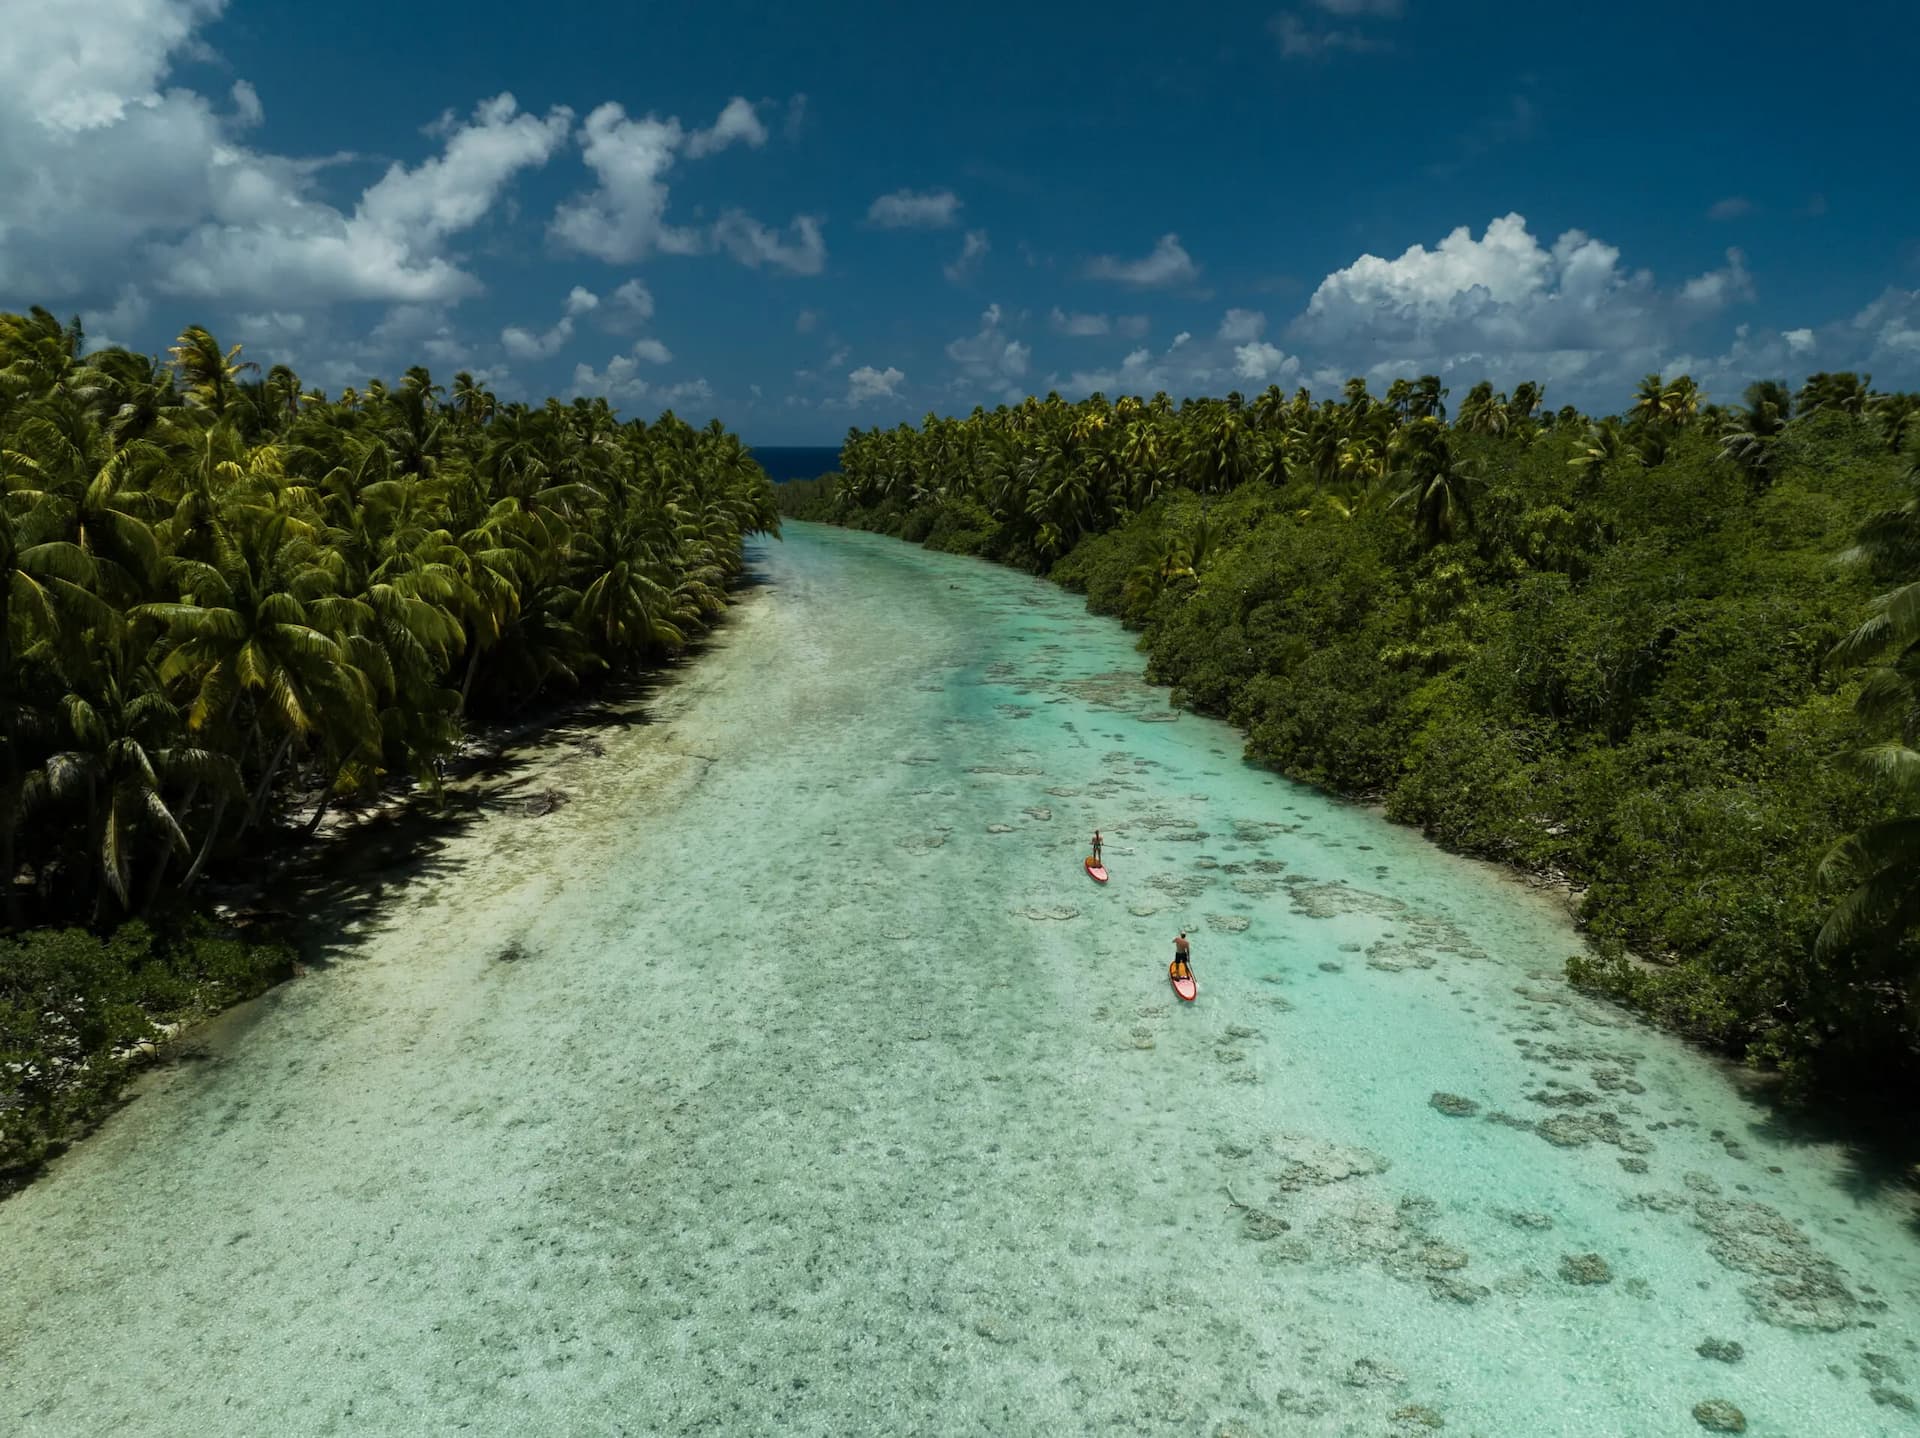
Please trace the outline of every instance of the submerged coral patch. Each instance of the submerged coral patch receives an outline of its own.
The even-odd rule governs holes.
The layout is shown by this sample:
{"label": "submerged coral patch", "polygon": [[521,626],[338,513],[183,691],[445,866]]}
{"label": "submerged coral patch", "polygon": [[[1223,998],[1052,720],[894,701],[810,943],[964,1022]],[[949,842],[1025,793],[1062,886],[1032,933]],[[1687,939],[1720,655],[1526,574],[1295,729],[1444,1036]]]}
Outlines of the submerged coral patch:
{"label": "submerged coral patch", "polygon": [[1851,1326],[1859,1320],[1860,1301],[1847,1284],[1837,1264],[1818,1251],[1798,1227],[1770,1206],[1751,1200],[1733,1200],[1702,1196],[1694,1200],[1692,1223],[1709,1236],[1709,1251],[1720,1264],[1757,1280],[1742,1290],[1755,1316],[1772,1325],[1802,1331],[1837,1331]]}
{"label": "submerged coral patch", "polygon": [[1366,950],[1368,967],[1388,972],[1399,972],[1410,969],[1431,969],[1436,963],[1435,956],[1409,943],[1384,939],[1374,943]]}
{"label": "submerged coral patch", "polygon": [[1296,914],[1317,919],[1330,919],[1353,913],[1363,913],[1386,917],[1397,917],[1407,912],[1407,906],[1397,899],[1355,888],[1342,882],[1317,881],[1295,876],[1284,881]]}
{"label": "submerged coral patch", "polygon": [[1576,1255],[1566,1255],[1561,1258],[1558,1271],[1562,1280],[1574,1285],[1589,1286],[1611,1283],[1613,1276],[1612,1268],[1603,1257],[1595,1253],[1585,1253]]}

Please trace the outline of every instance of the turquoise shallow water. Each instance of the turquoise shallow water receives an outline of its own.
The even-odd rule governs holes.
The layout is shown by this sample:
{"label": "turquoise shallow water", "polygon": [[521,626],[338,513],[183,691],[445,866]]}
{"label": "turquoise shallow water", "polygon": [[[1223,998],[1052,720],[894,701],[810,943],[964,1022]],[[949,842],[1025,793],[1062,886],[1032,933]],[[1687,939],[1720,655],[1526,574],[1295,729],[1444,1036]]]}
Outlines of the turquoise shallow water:
{"label": "turquoise shallow water", "polygon": [[[1039,1433],[1637,1435],[1698,1433],[1694,1403],[1733,1402],[1755,1435],[1867,1435],[1920,1429],[1920,1249],[1908,1210],[1867,1189],[1840,1150],[1788,1138],[1711,1063],[1564,988],[1557,971],[1577,940],[1553,907],[1372,817],[1245,766],[1226,727],[1169,712],[1124,633],[1042,582],[880,539],[798,526],[759,554],[769,584],[657,705],[656,721],[535,762],[573,801],[538,820],[501,805],[356,924],[340,960],[232,1016],[47,1178],[0,1208],[0,1432],[28,1434],[695,1433]],[[1200,1002],[1177,1006],[1164,977],[1171,936],[1193,931]],[[1112,884],[1097,889],[1078,867],[1092,827],[1105,831]],[[1742,1344],[1737,1364],[1698,1355],[1707,1338]]]}

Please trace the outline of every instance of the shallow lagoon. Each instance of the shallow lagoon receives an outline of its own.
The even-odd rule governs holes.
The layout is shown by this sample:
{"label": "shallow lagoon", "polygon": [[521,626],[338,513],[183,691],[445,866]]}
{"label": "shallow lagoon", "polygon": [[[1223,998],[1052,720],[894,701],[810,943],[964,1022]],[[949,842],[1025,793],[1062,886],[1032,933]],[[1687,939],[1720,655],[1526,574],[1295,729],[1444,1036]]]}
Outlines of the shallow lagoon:
{"label": "shallow lagoon", "polygon": [[[1710,1062],[1565,988],[1558,970],[1577,940],[1553,906],[1368,815],[1244,766],[1227,727],[1170,712],[1123,631],[1042,582],[882,539],[799,526],[759,551],[767,585],[639,725],[533,764],[572,801],[539,819],[506,805],[459,833],[353,930],[339,960],[226,1019],[100,1132],[0,1211],[0,1431],[52,1435],[432,1432],[1414,1434],[1692,1434],[1702,1399],[1735,1403],[1756,1436],[1920,1432],[1920,1248],[1908,1209],[1864,1186],[1840,1150],[1791,1138]],[[1176,929],[1193,932],[1199,1004],[1176,1005],[1164,965]],[[1114,881],[1098,889],[1078,867],[1098,823]],[[1735,1363],[1697,1353],[1707,1339],[1742,1345]]]}

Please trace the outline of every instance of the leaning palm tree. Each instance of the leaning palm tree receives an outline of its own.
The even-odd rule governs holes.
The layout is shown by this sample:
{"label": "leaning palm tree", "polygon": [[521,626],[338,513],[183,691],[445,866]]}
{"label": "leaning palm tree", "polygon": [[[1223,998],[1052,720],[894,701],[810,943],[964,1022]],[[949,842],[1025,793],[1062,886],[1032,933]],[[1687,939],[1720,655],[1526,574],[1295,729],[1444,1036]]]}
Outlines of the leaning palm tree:
{"label": "leaning palm tree", "polygon": [[1761,381],[1749,386],[1745,394],[1745,408],[1733,411],[1721,433],[1721,455],[1732,462],[1758,487],[1764,488],[1772,480],[1777,461],[1777,445],[1790,417],[1791,400],[1785,385],[1776,381]]}
{"label": "leaning palm tree", "polygon": [[136,854],[144,837],[152,840],[166,853],[185,856],[190,846],[164,791],[169,782],[189,780],[198,785],[237,789],[238,775],[231,758],[212,749],[176,742],[182,728],[150,663],[137,655],[145,641],[123,635],[119,641],[96,647],[62,703],[63,745],[26,776],[21,803],[28,813],[48,804],[76,803],[85,814],[91,852],[104,883],[94,911],[108,892],[124,911],[134,908],[132,881]]}
{"label": "leaning palm tree", "polygon": [[1410,418],[1432,417],[1444,420],[1447,414],[1445,400],[1450,391],[1444,387],[1437,376],[1427,375],[1418,378],[1413,385],[1408,414]]}
{"label": "leaning palm tree", "polygon": [[637,558],[614,557],[594,576],[581,594],[573,620],[580,630],[598,642],[606,655],[626,661],[649,652],[674,651],[684,646],[686,635],[671,620],[675,597],[661,565]]}
{"label": "leaning palm tree", "polygon": [[1185,537],[1168,531],[1160,535],[1157,542],[1130,572],[1123,588],[1123,596],[1130,606],[1150,607],[1157,602],[1174,579],[1194,576],[1192,557]]}
{"label": "leaning palm tree", "polygon": [[1510,418],[1509,404],[1506,395],[1495,395],[1491,382],[1483,380],[1475,385],[1461,403],[1454,425],[1461,432],[1494,435],[1504,434],[1509,426]]}
{"label": "leaning palm tree", "polygon": [[1858,375],[1852,372],[1820,373],[1811,374],[1795,397],[1795,406],[1802,415],[1821,409],[1829,409],[1858,416],[1868,411],[1872,404],[1871,375]]}
{"label": "leaning palm tree", "polygon": [[[0,876],[14,876],[16,847],[24,814],[25,759],[22,753],[22,729],[43,717],[32,705],[16,658],[16,638],[24,640],[27,652],[48,660],[81,660],[90,633],[107,633],[118,621],[117,611],[99,595],[100,564],[82,546],[67,538],[61,511],[48,499],[37,463],[19,451],[0,450]],[[7,922],[18,921],[18,893],[10,881],[5,886]]]}
{"label": "leaning palm tree", "polygon": [[1416,534],[1424,549],[1458,537],[1471,528],[1474,520],[1474,492],[1481,478],[1477,464],[1455,457],[1443,426],[1434,419],[1422,419],[1403,431],[1405,437],[1396,473],[1405,486],[1390,507],[1406,507],[1411,511]]}
{"label": "leaning palm tree", "polygon": [[1886,442],[1890,453],[1899,454],[1908,451],[1916,436],[1920,436],[1920,395],[1900,394],[1879,396],[1870,410],[1873,420]]}
{"label": "leaning palm tree", "polygon": [[243,346],[237,344],[223,352],[218,343],[205,328],[195,325],[184,330],[169,352],[173,357],[174,367],[189,404],[206,410],[217,417],[224,414],[237,395],[237,376],[259,369],[254,363],[237,361]]}
{"label": "leaning palm tree", "polygon": [[1628,419],[1643,426],[1657,425],[1665,420],[1667,413],[1667,386],[1662,376],[1656,372],[1645,376],[1636,388],[1632,404],[1628,412]]}
{"label": "leaning palm tree", "polygon": [[[1815,955],[1826,959],[1864,941],[1896,941],[1920,923],[1920,817],[1903,816],[1869,825],[1837,842],[1823,859],[1816,876],[1825,888],[1845,890],[1824,921],[1815,939]],[[1906,781],[1906,792],[1911,793],[1911,780]]]}
{"label": "leaning palm tree", "polygon": [[1596,424],[1590,424],[1586,435],[1580,442],[1574,457],[1568,460],[1568,467],[1588,477],[1616,462],[1625,461],[1636,465],[1644,462],[1644,456],[1618,421],[1610,417]]}
{"label": "leaning palm tree", "polygon": [[451,404],[464,425],[470,428],[483,425],[491,418],[497,407],[496,398],[467,371],[460,371],[455,376],[451,392]]}
{"label": "leaning palm tree", "polygon": [[[1920,464],[1907,477],[1916,493],[1899,507],[1872,516],[1861,526],[1855,546],[1842,556],[1842,562],[1873,565],[1909,578],[1873,600],[1867,618],[1835,648],[1831,658],[1842,664],[1871,664],[1855,706],[1865,724],[1886,737],[1852,755],[1852,762],[1865,773],[1888,784],[1904,805],[1920,792]],[[1828,917],[1817,943],[1822,953],[1834,952],[1870,932],[1897,936],[1920,918],[1920,819],[1907,815],[1873,824],[1843,839],[1830,851],[1820,873],[1829,884],[1849,884],[1849,891]]]}
{"label": "leaning palm tree", "polygon": [[[368,678],[341,640],[371,618],[363,604],[338,596],[332,576],[317,562],[311,544],[290,534],[290,521],[274,515],[264,521],[220,563],[175,559],[170,571],[181,600],[140,606],[133,613],[164,625],[168,646],[158,674],[188,702],[187,725],[233,753],[261,757],[260,777],[242,819],[241,832],[258,820],[281,766],[295,743],[313,731],[323,711],[363,713],[371,700]],[[183,887],[190,887],[213,850],[224,814],[223,797]],[[245,698],[253,707],[237,732],[233,727]]]}

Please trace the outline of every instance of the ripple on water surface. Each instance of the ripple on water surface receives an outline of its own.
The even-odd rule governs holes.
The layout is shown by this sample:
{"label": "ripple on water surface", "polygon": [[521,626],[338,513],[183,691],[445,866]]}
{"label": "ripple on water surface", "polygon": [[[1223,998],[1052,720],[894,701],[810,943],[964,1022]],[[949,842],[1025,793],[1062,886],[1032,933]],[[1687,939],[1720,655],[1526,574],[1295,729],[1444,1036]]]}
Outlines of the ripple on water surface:
{"label": "ripple on water surface", "polygon": [[[28,1434],[490,1431],[1304,1434],[1863,1434],[1916,1432],[1916,1242],[1892,1202],[1856,1193],[1837,1149],[1788,1139],[1707,1061],[1566,989],[1558,970],[1576,940],[1548,906],[1365,815],[1232,763],[1238,741],[1142,684],[1129,637],[1036,580],[882,540],[797,526],[759,557],[772,582],[665,699],[656,723],[611,734],[564,786],[580,800],[539,816],[502,810],[455,839],[322,971],[211,1031],[208,1063],[176,1067],[0,1214],[0,1430]],[[1193,934],[1199,1003],[1178,1004],[1165,981],[1170,938]],[[1097,887],[1079,865],[1098,826],[1113,881]]]}

